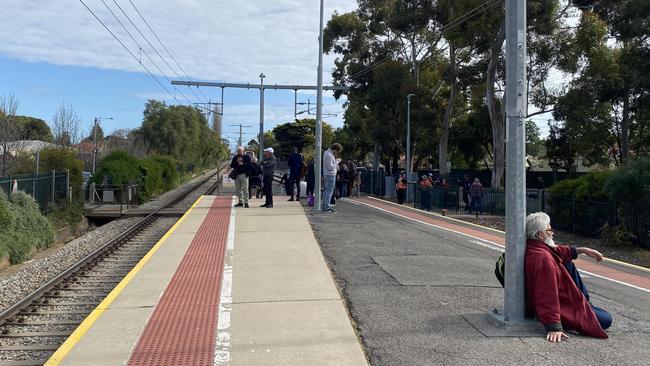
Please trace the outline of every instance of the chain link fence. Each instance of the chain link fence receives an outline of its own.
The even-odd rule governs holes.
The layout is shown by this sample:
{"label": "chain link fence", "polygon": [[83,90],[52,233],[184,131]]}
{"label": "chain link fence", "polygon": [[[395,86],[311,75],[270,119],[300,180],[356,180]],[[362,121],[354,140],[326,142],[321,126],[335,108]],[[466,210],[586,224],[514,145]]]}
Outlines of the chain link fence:
{"label": "chain link fence", "polygon": [[6,177],[0,177],[0,190],[9,196],[14,190],[22,191],[34,197],[43,212],[47,209],[48,205],[53,204],[57,201],[69,198],[69,176],[68,172],[59,172],[51,171],[50,173],[38,174],[11,175]]}

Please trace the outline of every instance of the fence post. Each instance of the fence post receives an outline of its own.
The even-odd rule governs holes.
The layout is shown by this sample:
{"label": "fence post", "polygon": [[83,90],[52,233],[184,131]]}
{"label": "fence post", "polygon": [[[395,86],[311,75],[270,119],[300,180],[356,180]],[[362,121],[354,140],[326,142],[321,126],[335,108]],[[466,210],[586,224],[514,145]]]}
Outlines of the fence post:
{"label": "fence post", "polygon": [[89,204],[94,204],[95,194],[95,182],[94,182],[90,184],[89,191]]}
{"label": "fence post", "polygon": [[55,202],[55,192],[56,176],[56,172],[57,171],[53,170],[51,172],[51,180],[52,182],[51,187],[51,191],[52,197],[51,199],[53,205]]}
{"label": "fence post", "polygon": [[371,171],[370,174],[370,196],[372,196],[374,192],[374,171]]}

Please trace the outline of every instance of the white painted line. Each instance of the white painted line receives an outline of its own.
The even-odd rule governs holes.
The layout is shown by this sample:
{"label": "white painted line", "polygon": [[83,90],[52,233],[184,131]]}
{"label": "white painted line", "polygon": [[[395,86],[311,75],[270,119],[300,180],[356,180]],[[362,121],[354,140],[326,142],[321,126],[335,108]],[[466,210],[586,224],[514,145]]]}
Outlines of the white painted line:
{"label": "white painted line", "polygon": [[235,211],[232,207],[235,203],[237,197],[233,196],[232,200],[230,220],[229,222],[226,253],[224,260],[224,270],[222,282],[219,308],[214,365],[219,365],[228,364],[230,360],[230,323],[232,307],[232,289],[233,261],[235,234]]}
{"label": "white painted line", "polygon": [[[470,242],[487,248],[502,252],[506,251],[505,250],[503,245],[486,240],[464,233],[429,223],[393,212],[372,205],[367,203],[357,201],[347,200],[347,202],[357,205],[364,205],[386,213],[429,226],[471,238]],[[643,288],[635,285],[600,275],[595,274],[591,272],[579,269],[579,272],[602,279],[606,280],[645,292],[650,294],[650,289]]]}

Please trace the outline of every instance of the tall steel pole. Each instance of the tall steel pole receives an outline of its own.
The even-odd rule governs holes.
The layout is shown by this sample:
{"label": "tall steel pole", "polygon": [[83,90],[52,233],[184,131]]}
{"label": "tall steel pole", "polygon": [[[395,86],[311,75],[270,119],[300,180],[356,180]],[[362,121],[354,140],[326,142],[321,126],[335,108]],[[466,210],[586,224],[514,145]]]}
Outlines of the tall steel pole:
{"label": "tall steel pole", "polygon": [[96,166],[97,148],[97,130],[98,118],[94,118],[94,125],[93,129],[94,133],[94,139],[93,137],[94,142],[93,155],[93,159],[92,172],[94,176],[94,174],[96,170]]}
{"label": "tall steel pole", "polygon": [[324,7],[324,0],[320,0],[320,7],[319,40],[318,66],[317,73],[317,106],[315,140],[315,147],[314,151],[315,163],[315,203],[314,205],[315,209],[322,209],[321,198],[322,155],[322,100],[323,80],[322,76],[323,60],[323,29]]}
{"label": "tall steel pole", "polygon": [[259,76],[260,78],[260,127],[258,143],[259,142],[258,160],[261,162],[263,159],[263,155],[264,141],[263,143],[264,135],[264,80],[265,76],[262,72]]}
{"label": "tall steel pole", "polygon": [[504,312],[504,322],[520,322],[524,320],[525,311],[524,255],[526,247],[525,240],[526,193],[525,186],[525,118],[527,113],[526,66],[526,0],[506,0],[506,101],[506,217],[506,262]]}
{"label": "tall steel pole", "polygon": [[[410,123],[410,113],[411,97],[415,96],[415,94],[407,94],[407,127],[406,150],[406,162],[405,160],[407,179],[408,183],[411,179],[412,170],[411,157],[411,146]],[[410,200],[412,190],[411,185],[407,185],[407,197],[408,197],[407,201]]]}

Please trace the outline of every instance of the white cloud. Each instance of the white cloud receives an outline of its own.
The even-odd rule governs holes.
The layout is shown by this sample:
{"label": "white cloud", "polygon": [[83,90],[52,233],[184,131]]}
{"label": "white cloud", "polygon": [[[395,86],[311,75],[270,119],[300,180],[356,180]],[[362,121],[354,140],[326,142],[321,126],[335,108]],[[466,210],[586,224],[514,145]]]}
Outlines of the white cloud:
{"label": "white cloud", "polygon": [[[132,0],[182,67],[192,78],[241,82],[256,82],[258,73],[263,72],[267,75],[266,83],[315,84],[318,48],[319,1],[287,0],[248,0],[240,2],[203,0]],[[78,0],[36,1],[0,0],[0,53],[19,60],[142,72],[141,67],[92,16]],[[158,72],[137,47],[127,34],[99,0],[83,0],[124,44],[154,73]],[[169,77],[177,78],[141,38],[111,0],[104,0],[111,8],[148,54]],[[120,5],[163,56],[168,57],[127,0],[117,0]],[[346,12],[356,7],[356,2],[349,0],[327,0],[325,22],[329,19],[333,11]],[[333,57],[325,56],[324,80],[330,80],[329,70],[333,69]],[[172,60],[167,61],[175,67]]]}

